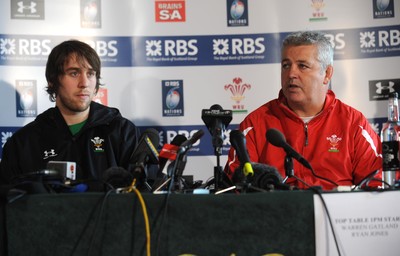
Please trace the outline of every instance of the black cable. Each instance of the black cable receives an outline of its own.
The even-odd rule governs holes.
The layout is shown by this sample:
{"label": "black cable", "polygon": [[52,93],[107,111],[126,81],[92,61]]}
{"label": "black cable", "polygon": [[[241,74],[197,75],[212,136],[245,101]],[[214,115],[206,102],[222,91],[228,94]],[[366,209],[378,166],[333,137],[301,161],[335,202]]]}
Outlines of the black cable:
{"label": "black cable", "polygon": [[96,232],[101,219],[102,218],[105,206],[105,204],[109,196],[112,192],[115,192],[115,190],[111,190],[107,191],[103,198],[98,216],[95,221],[95,226],[94,224],[93,231],[91,237],[87,255],[90,256],[90,253],[96,236]]}
{"label": "black cable", "polygon": [[303,180],[297,176],[295,175],[291,175],[291,177],[293,177],[298,181],[299,181],[305,185],[307,187],[312,188],[312,186],[311,185],[307,183]]}
{"label": "black cable", "polygon": [[327,178],[317,175],[313,169],[314,168],[310,168],[311,171],[314,176],[318,178],[326,181],[336,186],[337,188],[339,185],[337,183]]}
{"label": "black cable", "polygon": [[104,196],[104,197],[97,202],[90,213],[86,223],[83,228],[76,242],[73,247],[70,255],[73,256],[80,243],[84,235],[88,228],[88,227],[92,220],[97,208],[97,206],[101,201],[103,206],[105,200],[111,192],[115,191],[113,190],[109,190]]}
{"label": "black cable", "polygon": [[156,256],[160,255],[159,254],[159,251],[161,243],[162,232],[165,219],[167,219],[168,213],[168,206],[169,200],[171,193],[167,193],[163,204],[161,208],[162,209],[164,209],[164,214],[163,214],[160,222],[159,229],[160,230],[158,234],[157,233],[157,237]]}
{"label": "black cable", "polygon": [[350,190],[353,191],[357,189],[358,188],[362,189],[362,187],[364,184],[366,188],[369,188],[368,184],[369,186],[370,181],[378,179],[374,178],[376,174],[381,170],[377,169],[370,173],[365,177],[357,184]]}
{"label": "black cable", "polygon": [[334,228],[331,218],[330,214],[325,201],[323,198],[320,190],[310,185],[298,177],[294,175],[291,175],[291,177],[293,177],[305,185],[311,189],[309,190],[316,192],[316,193],[320,198],[322,202],[324,209],[327,215],[328,219],[332,232],[334,238],[335,244],[336,247],[338,252],[338,256],[341,256],[340,250],[338,242]]}
{"label": "black cable", "polygon": [[[394,187],[385,181],[381,180],[378,181],[383,181],[381,182],[388,186],[389,189],[392,189]],[[373,180],[378,180],[376,179],[375,179]],[[387,189],[387,188],[386,187],[386,189]]]}
{"label": "black cable", "polygon": [[315,192],[319,197],[321,200],[325,211],[327,215],[327,216],[331,229],[335,244],[336,248],[337,248],[338,256],[341,256],[341,254],[338,241],[334,227],[332,221],[329,211],[326,204],[325,200],[324,200],[320,190],[313,188],[315,187],[310,187],[311,190]]}

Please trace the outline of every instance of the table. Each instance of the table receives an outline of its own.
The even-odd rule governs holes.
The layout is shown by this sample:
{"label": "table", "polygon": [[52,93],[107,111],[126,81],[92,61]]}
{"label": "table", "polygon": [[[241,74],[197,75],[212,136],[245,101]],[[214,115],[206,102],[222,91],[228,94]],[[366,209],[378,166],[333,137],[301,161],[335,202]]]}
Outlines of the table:
{"label": "table", "polygon": [[[143,194],[149,218],[151,233],[151,255],[179,255],[183,254],[202,255],[262,255],[270,253],[279,253],[285,255],[315,255],[315,237],[313,191],[274,191],[265,193],[205,195],[185,194],[170,194],[167,200],[167,195]],[[27,195],[5,206],[5,230],[9,255],[124,255],[146,255],[146,241],[144,220],[140,203],[136,194],[70,193],[72,194],[39,194]]]}

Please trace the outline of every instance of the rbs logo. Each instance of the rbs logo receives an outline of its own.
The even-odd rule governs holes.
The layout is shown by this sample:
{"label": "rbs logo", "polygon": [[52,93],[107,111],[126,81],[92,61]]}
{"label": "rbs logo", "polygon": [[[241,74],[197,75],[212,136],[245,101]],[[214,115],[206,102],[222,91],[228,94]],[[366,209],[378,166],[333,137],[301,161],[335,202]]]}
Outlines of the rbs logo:
{"label": "rbs logo", "polygon": [[51,50],[50,40],[29,39],[23,38],[18,39],[6,38],[0,38],[0,53],[11,56],[13,55],[30,56],[38,56],[42,55],[44,56],[49,54]]}
{"label": "rbs logo", "polygon": [[85,42],[91,46],[91,47],[95,49],[99,56],[100,57],[113,57],[117,56],[118,52],[118,48],[116,47],[117,43],[117,41],[113,40],[109,41],[87,41]]}
{"label": "rbs logo", "polygon": [[394,29],[393,29],[389,31],[379,31],[378,33],[379,37],[379,45],[380,47],[385,46],[387,47],[392,46],[399,46],[400,44],[400,30]]}
{"label": "rbs logo", "polygon": [[263,45],[264,39],[262,38],[258,38],[254,39],[250,38],[238,39],[234,38],[233,40],[232,38],[232,54],[236,55],[237,54],[260,54],[264,52],[265,50],[265,46]]}
{"label": "rbs logo", "polygon": [[198,53],[197,40],[195,39],[186,40],[180,39],[175,40],[164,40],[166,41],[158,40],[146,40],[146,56],[181,56],[179,57],[186,56],[194,56]]}
{"label": "rbs logo", "polygon": [[185,13],[185,0],[156,0],[155,5],[155,12],[156,22],[183,22],[186,20]]}
{"label": "rbs logo", "polygon": [[19,42],[19,55],[47,55],[50,53],[51,49],[49,45],[50,41],[51,40],[41,40],[43,41],[36,39],[20,39]]}
{"label": "rbs logo", "polygon": [[337,50],[341,50],[344,49],[345,45],[346,45],[344,39],[344,34],[342,33],[339,33],[335,34],[327,34],[326,36],[330,41],[332,45],[333,48]]}
{"label": "rbs logo", "polygon": [[198,53],[198,49],[196,45],[197,41],[197,40],[192,39],[192,40],[185,41],[187,40],[175,40],[177,41],[171,40],[166,40],[165,43],[165,56],[183,56],[187,55],[192,56],[196,55]]}
{"label": "rbs logo", "polygon": [[264,38],[261,37],[257,38],[242,38],[222,39],[213,39],[213,54],[221,56],[224,55],[240,55],[257,54],[261,54],[265,52]]}

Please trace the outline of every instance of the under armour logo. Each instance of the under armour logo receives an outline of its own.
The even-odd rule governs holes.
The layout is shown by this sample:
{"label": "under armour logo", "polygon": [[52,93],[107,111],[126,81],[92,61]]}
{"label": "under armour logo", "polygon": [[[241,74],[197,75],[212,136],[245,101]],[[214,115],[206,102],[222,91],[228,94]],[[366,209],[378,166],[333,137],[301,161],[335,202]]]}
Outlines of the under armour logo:
{"label": "under armour logo", "polygon": [[50,149],[49,151],[45,150],[47,151],[44,151],[44,155],[43,159],[47,159],[48,158],[57,156],[57,154],[56,154],[54,149]]}
{"label": "under armour logo", "polygon": [[393,87],[394,87],[395,83],[393,81],[389,81],[387,85],[382,85],[382,82],[379,82],[374,85],[377,87],[376,93],[381,94],[382,94],[382,90],[389,90],[389,94],[390,93],[395,91]]}
{"label": "under armour logo", "polygon": [[18,7],[18,11],[19,13],[23,13],[25,9],[31,10],[29,11],[32,13],[36,13],[37,11],[35,7],[36,7],[37,3],[31,1],[30,4],[30,6],[28,5],[25,6],[23,2],[21,1],[17,3]]}

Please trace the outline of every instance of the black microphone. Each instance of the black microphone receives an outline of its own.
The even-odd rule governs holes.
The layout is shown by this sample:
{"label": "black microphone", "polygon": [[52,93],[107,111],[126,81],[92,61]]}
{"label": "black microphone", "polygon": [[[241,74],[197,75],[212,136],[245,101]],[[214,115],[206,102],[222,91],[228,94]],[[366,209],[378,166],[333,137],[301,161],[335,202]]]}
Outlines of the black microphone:
{"label": "black microphone", "polygon": [[250,176],[254,175],[254,172],[251,165],[250,160],[246,146],[246,141],[245,137],[241,131],[239,130],[232,130],[230,133],[230,142],[232,146],[235,150],[242,168],[242,170],[245,176]]}
{"label": "black microphone", "polygon": [[252,183],[253,186],[266,190],[273,190],[271,189],[280,190],[293,190],[296,188],[294,187],[283,183],[283,178],[275,167],[266,164],[258,163],[253,163],[253,167],[255,174]]}
{"label": "black microphone", "polygon": [[194,144],[204,135],[204,131],[201,129],[192,135],[192,137],[182,143],[177,152],[179,156],[180,155],[186,153],[193,145]]}
{"label": "black microphone", "polygon": [[229,124],[232,119],[232,110],[224,110],[219,104],[214,104],[208,109],[202,109],[202,119],[212,136],[212,143],[215,149],[216,149],[216,153],[222,153],[222,147],[224,139],[224,132],[226,128]]}
{"label": "black microphone", "polygon": [[186,141],[187,139],[184,135],[178,134],[173,138],[173,139],[170,144],[164,144],[164,145],[160,151],[159,156],[159,173],[168,173],[163,169],[166,168],[168,163],[171,164],[171,162],[175,160],[177,155],[177,152],[182,144],[182,143]]}
{"label": "black microphone", "polygon": [[113,189],[129,187],[132,184],[133,180],[133,174],[129,172],[125,169],[121,167],[114,166],[107,169],[103,174],[103,175],[102,179],[104,183]]}
{"label": "black microphone", "polygon": [[168,167],[167,174],[174,179],[176,178],[174,177],[181,177],[186,164],[187,158],[187,153],[190,148],[204,135],[204,131],[200,129],[195,133],[192,136],[192,137],[182,143],[177,152],[177,154],[176,159]]}
{"label": "black microphone", "polygon": [[[296,188],[294,187],[283,183],[282,177],[276,168],[272,166],[266,164],[258,163],[252,163],[252,167],[254,171],[254,175],[250,181],[251,187],[250,185],[249,189],[253,188],[254,190],[259,192],[258,187],[261,191],[280,190],[293,190]],[[232,182],[235,184],[239,184],[243,182],[244,178],[243,172],[240,168],[236,168],[234,173],[232,177]]]}
{"label": "black microphone", "polygon": [[133,167],[132,172],[135,178],[143,177],[146,173],[146,168],[145,168],[147,164],[158,164],[158,158],[159,154],[156,148],[158,145],[160,140],[158,131],[153,128],[149,128],[144,131],[140,137],[138,145],[132,154],[130,159],[130,163]]}
{"label": "black microphone", "polygon": [[274,128],[268,129],[268,130],[266,134],[267,139],[272,145],[283,148],[288,155],[294,158],[307,168],[311,170],[313,170],[309,162],[301,155],[290,146],[286,141],[286,139],[282,133],[278,130]]}

